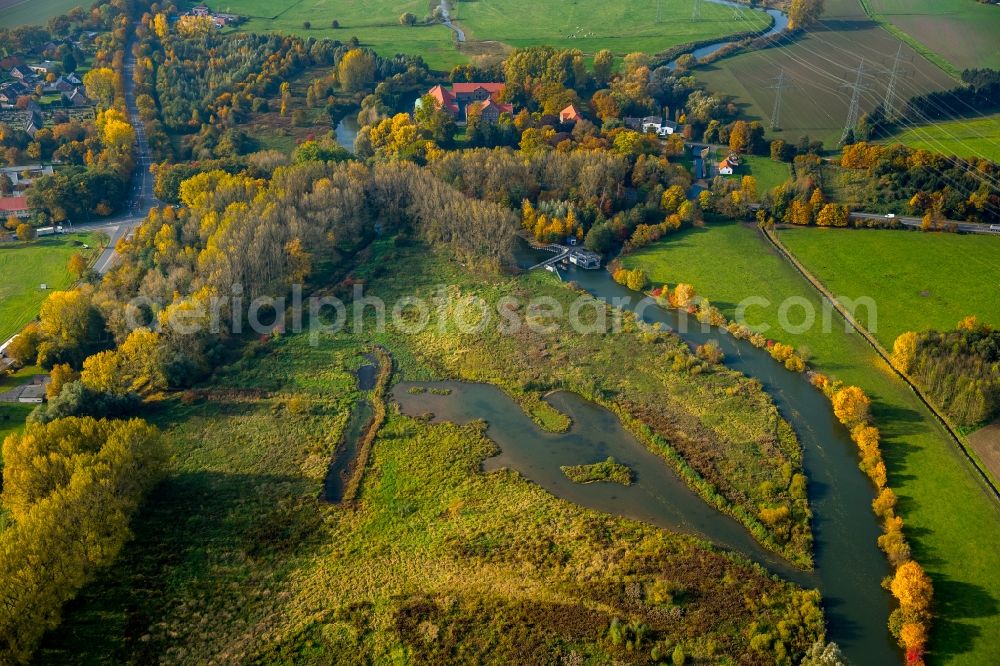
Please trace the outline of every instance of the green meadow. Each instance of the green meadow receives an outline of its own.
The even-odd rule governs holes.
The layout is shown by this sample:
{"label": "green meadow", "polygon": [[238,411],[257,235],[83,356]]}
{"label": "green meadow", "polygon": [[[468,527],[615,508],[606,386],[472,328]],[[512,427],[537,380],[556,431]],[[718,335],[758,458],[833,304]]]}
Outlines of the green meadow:
{"label": "green meadow", "polygon": [[929,125],[914,125],[903,131],[890,137],[889,141],[948,155],[963,157],[985,158],[1000,163],[1000,114],[993,114],[984,117],[939,121]]}
{"label": "green meadow", "polygon": [[51,17],[61,15],[78,6],[88,6],[93,3],[78,0],[0,0],[0,27],[11,28],[23,25],[45,25]]}
{"label": "green meadow", "polygon": [[[788,298],[805,299],[819,316],[822,306],[818,293],[771,247],[755,228],[734,223],[722,223],[684,231],[625,257],[625,266],[645,268],[655,284],[688,282],[732,319],[738,302],[752,295],[767,298],[772,305],[748,309],[748,324],[769,324],[768,336],[806,351],[815,369],[864,389],[872,399],[874,416],[881,431],[890,484],[900,497],[899,507],[914,554],[934,578],[936,617],[930,646],[936,663],[979,665],[989,661],[1000,639],[1000,552],[993,537],[1000,529],[1000,508],[987,492],[978,476],[924,406],[857,333],[845,332],[845,322],[835,315],[829,334],[818,325],[801,334],[784,333],[779,326],[778,307]],[[877,263],[882,255],[869,248],[866,254],[871,265]],[[794,324],[800,321],[801,306],[794,307],[790,316]]]}
{"label": "green meadow", "polygon": [[859,321],[877,337],[884,347],[891,349],[895,338],[904,331],[944,330],[952,328],[966,315],[974,315],[986,322],[1000,327],[1000,237],[981,235],[934,234],[901,231],[805,228],[778,231],[781,241],[807,268],[835,294],[852,298],[871,297],[878,307],[874,314],[863,308],[858,310]]}
{"label": "green meadow", "polygon": [[[734,16],[732,8],[706,2],[699,3],[700,20],[691,20],[694,0],[637,0],[626,3],[606,2],[602,0],[574,0],[543,3],[524,0],[479,0],[475,2],[456,2],[454,15],[460,26],[467,29],[469,40],[496,41],[516,47],[547,45],[562,48],[577,48],[588,54],[606,48],[619,55],[637,51],[656,53],[676,45],[752,30],[765,29],[771,19],[761,12],[745,10]],[[659,4],[662,19],[656,21]]]}
{"label": "green meadow", "polygon": [[[57,236],[47,236],[25,243],[19,242],[0,244],[0,273],[5,277],[0,283],[0,341],[5,341],[37,316],[39,308],[50,290],[62,289],[70,285],[75,278],[66,269],[71,254],[82,251],[90,260],[98,253],[101,241],[98,233],[77,233]],[[82,244],[90,245],[91,250],[83,250]],[[40,284],[47,284],[47,290],[40,290]]]}
{"label": "green meadow", "polygon": [[[235,29],[258,32],[269,31],[347,40],[354,36],[383,55],[406,54],[421,55],[431,67],[445,69],[482,53],[499,54],[512,47],[547,45],[563,48],[577,48],[590,55],[605,47],[620,55],[636,51],[655,53],[680,44],[765,28],[770,20],[764,13],[745,10],[734,16],[731,8],[701,2],[701,20],[691,20],[694,0],[672,0],[661,3],[661,21],[656,21],[658,0],[638,0],[627,3],[609,3],[598,0],[561,0],[555,3],[538,3],[527,0],[483,0],[451,3],[453,20],[466,32],[467,43],[457,46],[452,30],[439,24],[405,27],[398,24],[402,12],[412,12],[421,23],[430,13],[432,4],[418,0],[350,2],[346,0],[225,0],[206,3],[214,10],[235,13],[250,19]],[[338,20],[340,28],[332,28],[332,20]]]}

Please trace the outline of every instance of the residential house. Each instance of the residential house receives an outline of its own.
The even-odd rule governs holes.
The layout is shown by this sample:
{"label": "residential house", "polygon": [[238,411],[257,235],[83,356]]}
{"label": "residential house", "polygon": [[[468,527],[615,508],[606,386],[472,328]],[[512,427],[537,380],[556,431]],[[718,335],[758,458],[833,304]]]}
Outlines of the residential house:
{"label": "residential house", "polygon": [[661,137],[667,137],[675,132],[677,128],[677,123],[670,121],[665,121],[657,116],[650,116],[642,119],[641,124],[641,128],[644,133],[652,132]]}
{"label": "residential house", "polygon": [[35,76],[34,71],[23,65],[16,65],[10,69],[10,76],[21,81],[26,83],[34,80]]}
{"label": "residential house", "polygon": [[71,92],[67,92],[63,91],[63,96],[72,106],[77,107],[86,106],[91,104],[91,99],[90,101],[78,86],[77,88],[73,88]]}
{"label": "residential house", "polygon": [[197,5],[190,10],[190,14],[194,16],[205,17],[209,16],[210,12],[209,8],[205,5]]}
{"label": "residential house", "polygon": [[23,196],[17,197],[0,197],[0,216],[4,220],[12,216],[21,219],[30,217],[31,212],[28,206],[27,197]]}
{"label": "residential house", "polygon": [[66,77],[61,76],[45,88],[47,92],[71,93],[78,84],[74,84],[67,80]]}
{"label": "residential house", "polygon": [[37,75],[44,75],[58,67],[58,64],[51,60],[47,60],[36,64],[29,64],[28,68]]}
{"label": "residential house", "polygon": [[720,162],[718,166],[720,175],[733,175],[735,165],[730,162],[728,157]]}
{"label": "residential house", "polygon": [[29,112],[27,116],[27,121],[25,126],[25,130],[28,135],[34,138],[39,129],[43,127],[44,122],[40,114]]}
{"label": "residential house", "polygon": [[576,107],[571,104],[559,112],[559,122],[563,124],[571,123],[575,123],[579,120],[583,119],[582,115]]}

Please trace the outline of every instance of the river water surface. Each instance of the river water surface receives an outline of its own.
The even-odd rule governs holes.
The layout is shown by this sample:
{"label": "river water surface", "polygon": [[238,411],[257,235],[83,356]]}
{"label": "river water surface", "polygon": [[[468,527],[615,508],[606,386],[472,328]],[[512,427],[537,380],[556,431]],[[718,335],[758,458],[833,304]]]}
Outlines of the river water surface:
{"label": "river water surface", "polygon": [[[671,326],[692,346],[714,339],[724,351],[726,365],[760,381],[786,419],[792,424],[803,446],[813,522],[815,571],[805,573],[759,545],[737,521],[709,506],[677,476],[665,461],[640,445],[611,412],[572,393],[556,392],[546,399],[574,420],[568,434],[542,432],[512,399],[494,386],[449,382],[418,384],[426,388],[443,387],[452,389],[449,394],[410,393],[411,382],[395,386],[394,397],[408,415],[433,414],[435,419],[463,423],[482,418],[489,424],[487,435],[497,443],[503,453],[486,461],[483,468],[511,467],[554,495],[586,507],[705,537],[721,546],[741,552],[782,577],[807,587],[819,587],[823,596],[830,640],[836,641],[853,665],[883,665],[901,662],[901,654],[889,636],[886,626],[892,599],[879,583],[892,571],[875,542],[881,531],[870,505],[874,497],[874,487],[858,468],[856,448],[846,428],[835,418],[830,402],[799,373],[788,372],[765,352],[718,329],[703,330],[697,321],[682,329],[676,313],[653,305],[638,307],[645,297],[612,281],[606,271],[561,270],[564,280],[572,280],[594,295],[625,309],[637,310],[646,322]],[[570,481],[561,473],[560,465],[596,463],[610,456],[632,468],[636,481],[631,487],[605,483],[580,485]]]}

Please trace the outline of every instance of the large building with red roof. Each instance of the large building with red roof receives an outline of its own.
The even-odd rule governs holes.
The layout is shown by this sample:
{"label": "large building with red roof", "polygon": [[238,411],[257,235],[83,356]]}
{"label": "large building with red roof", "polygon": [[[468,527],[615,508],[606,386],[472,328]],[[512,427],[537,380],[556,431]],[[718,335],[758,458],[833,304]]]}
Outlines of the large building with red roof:
{"label": "large building with red roof", "polygon": [[429,95],[434,98],[437,106],[457,118],[467,121],[469,112],[474,109],[479,109],[481,117],[485,122],[496,123],[502,113],[513,113],[513,106],[508,103],[502,102],[500,98],[504,89],[504,83],[488,82],[470,82],[468,83],[454,83],[450,88],[440,85],[435,86],[428,91]]}
{"label": "large building with red roof", "polygon": [[15,196],[13,197],[0,197],[0,219],[5,219],[9,217],[25,218],[30,217],[30,209],[27,202],[27,197],[23,196]]}

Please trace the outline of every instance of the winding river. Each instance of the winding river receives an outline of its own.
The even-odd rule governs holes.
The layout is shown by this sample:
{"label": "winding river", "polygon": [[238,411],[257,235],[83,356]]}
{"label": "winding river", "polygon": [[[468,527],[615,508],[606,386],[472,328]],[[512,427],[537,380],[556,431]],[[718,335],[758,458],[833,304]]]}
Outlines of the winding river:
{"label": "winding river", "polygon": [[[760,35],[762,37],[767,37],[783,31],[787,28],[789,20],[787,14],[777,9],[768,8],[763,10],[773,19],[770,29]],[[697,59],[701,59],[713,54],[732,43],[730,40],[721,40],[697,48],[688,52]],[[706,0],[715,4],[730,6],[739,10],[762,11],[756,8],[727,0]],[[668,63],[668,67],[672,70],[676,69],[678,57]]]}
{"label": "winding river", "polygon": [[[481,417],[489,423],[487,432],[503,452],[485,463],[486,470],[508,465],[556,496],[594,509],[705,537],[721,546],[737,550],[781,576],[807,587],[818,587],[822,592],[828,625],[828,638],[838,643],[849,660],[856,665],[900,663],[901,655],[885,628],[892,599],[879,583],[892,571],[875,542],[881,531],[870,506],[875,490],[857,466],[856,448],[846,428],[835,418],[829,401],[800,374],[786,371],[765,352],[718,329],[705,330],[697,323],[682,329],[674,312],[650,304],[650,300],[612,281],[606,270],[588,271],[572,267],[560,273],[564,280],[572,280],[600,299],[636,312],[647,322],[668,325],[692,346],[714,339],[725,352],[727,365],[760,381],[802,442],[813,520],[815,571],[803,572],[761,547],[739,523],[704,503],[664,462],[637,442],[612,413],[571,393],[557,392],[547,398],[552,405],[572,417],[575,425],[566,435],[541,432],[514,401],[494,387],[476,384],[438,383],[453,390],[447,395],[409,392],[410,383],[397,386],[393,395],[407,414],[431,413],[438,419],[464,423]],[[628,488],[609,484],[575,485],[562,475],[559,465],[598,462],[610,455],[633,468],[637,482]]]}

